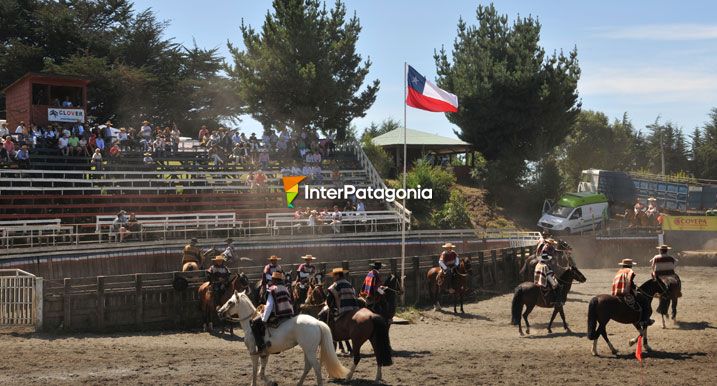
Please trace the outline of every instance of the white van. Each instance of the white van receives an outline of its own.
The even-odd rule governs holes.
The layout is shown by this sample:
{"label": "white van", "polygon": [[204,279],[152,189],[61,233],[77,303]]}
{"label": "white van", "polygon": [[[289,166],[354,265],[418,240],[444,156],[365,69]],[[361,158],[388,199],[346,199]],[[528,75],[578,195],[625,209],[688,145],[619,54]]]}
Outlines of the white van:
{"label": "white van", "polygon": [[552,205],[548,202],[544,205],[542,216],[537,225],[541,228],[552,233],[577,233],[595,230],[600,228],[603,222],[607,220],[608,201],[605,195],[599,193],[581,192],[579,193],[569,193],[563,196],[556,204]]}

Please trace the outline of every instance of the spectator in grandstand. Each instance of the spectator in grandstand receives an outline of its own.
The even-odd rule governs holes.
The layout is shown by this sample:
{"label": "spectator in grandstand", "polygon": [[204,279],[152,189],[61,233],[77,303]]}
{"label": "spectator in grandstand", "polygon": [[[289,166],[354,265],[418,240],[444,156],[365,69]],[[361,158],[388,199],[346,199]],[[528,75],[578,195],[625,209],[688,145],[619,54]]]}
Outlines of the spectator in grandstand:
{"label": "spectator in grandstand", "polygon": [[257,138],[255,133],[252,133],[249,138],[248,141],[250,145],[250,150],[253,152],[259,149],[259,142]]}
{"label": "spectator in grandstand", "polygon": [[31,146],[35,147],[39,147],[44,146],[44,139],[45,135],[40,128],[33,124],[28,131],[29,135],[28,138],[28,142]]}
{"label": "spectator in grandstand", "polygon": [[341,184],[341,175],[339,170],[338,167],[336,167],[332,170],[331,175],[331,179],[334,185],[340,186]]}
{"label": "spectator in grandstand", "polygon": [[111,228],[112,233],[119,236],[119,242],[123,242],[128,232],[127,226],[128,222],[126,215],[126,211],[121,210],[113,221],[112,226],[111,224],[112,230]]}
{"label": "spectator in grandstand", "polygon": [[204,137],[209,135],[209,131],[206,125],[202,125],[198,133],[198,140],[201,142]]}
{"label": "spectator in grandstand", "polygon": [[109,150],[109,156],[115,158],[115,157],[119,157],[121,153],[121,149],[119,145],[119,141],[115,140]]}
{"label": "spectator in grandstand", "polygon": [[126,149],[128,147],[129,143],[129,135],[125,127],[121,127],[119,130],[117,138],[119,142],[119,146]]}
{"label": "spectator in grandstand", "polygon": [[318,213],[316,210],[312,210],[308,218],[308,225],[311,230],[312,234],[315,233],[316,226],[319,225],[318,218]]}
{"label": "spectator in grandstand", "polygon": [[77,135],[74,132],[69,136],[68,141],[68,154],[71,155],[80,155],[81,153],[80,145],[80,141]]}
{"label": "spectator in grandstand", "polygon": [[104,138],[100,136],[97,136],[95,139],[95,146],[96,150],[100,150],[101,152],[105,150],[106,144]]}
{"label": "spectator in grandstand", "polygon": [[95,166],[95,170],[98,171],[102,170],[102,156],[100,148],[96,148],[91,158],[91,163]]}
{"label": "spectator in grandstand", "polygon": [[76,155],[80,155],[89,156],[90,146],[88,140],[88,136],[87,131],[84,136],[80,137],[79,138],[79,150]]}
{"label": "spectator in grandstand", "polygon": [[21,139],[21,136],[25,136],[27,133],[27,132],[24,121],[20,121],[18,125],[15,130],[15,135],[17,135],[19,140]]}
{"label": "spectator in grandstand", "polygon": [[218,169],[223,165],[225,161],[222,157],[222,149],[217,145],[213,145],[209,150],[209,156],[210,160],[214,162],[214,168]]}
{"label": "spectator in grandstand", "polygon": [[266,184],[267,178],[266,174],[264,174],[262,170],[257,170],[255,174],[254,175],[252,188],[256,188],[258,190],[263,190]]}
{"label": "spectator in grandstand", "polygon": [[155,162],[152,157],[152,153],[148,152],[145,152],[144,155],[143,161],[144,165],[154,165],[155,163]]}
{"label": "spectator in grandstand", "polygon": [[127,229],[131,235],[132,234],[137,235],[137,239],[141,238],[142,226],[142,224],[137,220],[136,215],[133,211],[129,214],[129,218],[127,222]]}
{"label": "spectator in grandstand", "polygon": [[68,156],[70,151],[69,144],[69,134],[63,134],[58,140],[58,144],[57,146],[63,156]]}
{"label": "spectator in grandstand", "polygon": [[13,157],[15,157],[15,143],[10,135],[6,135],[3,140],[2,147],[0,150],[0,159],[4,160],[11,163]]}
{"label": "spectator in grandstand", "polygon": [[290,135],[287,128],[281,132],[281,133],[278,139],[277,144],[277,150],[281,152],[285,152],[287,150],[289,141],[290,139]]}
{"label": "spectator in grandstand", "polygon": [[8,134],[9,136],[9,131],[5,122],[4,122],[0,124],[0,139],[4,139]]}
{"label": "spectator in grandstand", "polygon": [[27,144],[23,144],[21,148],[16,154],[16,158],[18,163],[18,167],[24,169],[26,169],[30,167],[30,157],[29,148]]}
{"label": "spectator in grandstand", "polygon": [[113,136],[113,132],[112,130],[113,126],[112,122],[108,120],[105,124],[105,126],[101,128],[100,135],[98,136],[102,138],[104,143],[108,146],[111,144]]}
{"label": "spectator in grandstand", "polygon": [[365,202],[363,200],[359,199],[356,206],[356,211],[359,212],[365,212],[366,210],[365,206]]}
{"label": "spectator in grandstand", "polygon": [[74,107],[73,103],[70,100],[69,96],[66,96],[64,101],[62,103],[62,107],[65,108],[70,108]]}
{"label": "spectator in grandstand", "polygon": [[261,148],[259,155],[259,159],[260,167],[263,169],[268,169],[270,160],[269,156],[269,152],[268,148],[263,148],[262,150]]}
{"label": "spectator in grandstand", "polygon": [[78,122],[73,125],[72,132],[77,135],[78,138],[81,138],[83,135],[84,137],[85,130],[84,125],[80,122]]}
{"label": "spectator in grandstand", "polygon": [[158,157],[162,157],[165,155],[166,143],[165,138],[163,134],[159,134],[156,138],[153,143],[153,148],[154,146],[155,153]]}
{"label": "spectator in grandstand", "polygon": [[140,137],[148,141],[152,140],[151,139],[152,133],[152,128],[147,120],[146,120],[142,122],[142,126],[140,128]]}
{"label": "spectator in grandstand", "polygon": [[335,233],[339,233],[341,232],[341,228],[342,214],[339,210],[339,207],[335,205],[333,208],[334,210],[332,214],[331,215],[331,225],[334,232]]}
{"label": "spectator in grandstand", "polygon": [[262,137],[261,141],[264,148],[269,149],[271,146],[271,132],[269,129],[265,129],[263,134]]}
{"label": "spectator in grandstand", "polygon": [[238,129],[232,131],[232,135],[231,138],[233,146],[237,146],[236,145],[241,143],[242,142],[241,135]]}

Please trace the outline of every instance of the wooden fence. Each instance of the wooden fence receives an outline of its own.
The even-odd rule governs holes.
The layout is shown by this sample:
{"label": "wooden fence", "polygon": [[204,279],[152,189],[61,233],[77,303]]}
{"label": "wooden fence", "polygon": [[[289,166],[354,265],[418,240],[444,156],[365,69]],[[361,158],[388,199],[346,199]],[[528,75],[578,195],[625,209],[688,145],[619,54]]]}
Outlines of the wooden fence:
{"label": "wooden fence", "polygon": [[[195,328],[202,325],[196,288],[206,280],[204,271],[193,272],[173,272],[75,278],[66,278],[62,280],[45,280],[43,323],[45,329],[60,329],[70,331],[100,331]],[[472,257],[472,274],[469,278],[470,293],[467,298],[471,299],[481,292],[495,293],[509,289],[518,282],[518,272],[524,258],[533,252],[531,247],[524,247],[462,253],[462,257]],[[437,257],[432,255],[406,257],[405,284],[406,304],[426,304],[428,300],[426,277],[427,270],[437,265]],[[360,285],[371,260],[352,260],[341,262],[342,267],[351,271],[348,278],[356,288]],[[400,258],[381,259],[388,264],[384,272],[400,273]],[[189,282],[188,288],[178,292],[171,286],[176,277],[183,277]],[[241,268],[252,281],[259,279],[262,267]],[[327,272],[334,266],[320,263],[318,268]],[[292,265],[283,267],[285,271],[298,268]]]}

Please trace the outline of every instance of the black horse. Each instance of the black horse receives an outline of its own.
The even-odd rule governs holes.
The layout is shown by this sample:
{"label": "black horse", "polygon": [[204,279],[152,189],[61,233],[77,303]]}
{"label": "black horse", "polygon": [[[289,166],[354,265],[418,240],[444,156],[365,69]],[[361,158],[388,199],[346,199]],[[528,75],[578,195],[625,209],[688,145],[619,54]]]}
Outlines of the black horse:
{"label": "black horse", "polygon": [[[602,294],[592,298],[589,303],[588,312],[588,327],[587,336],[589,340],[593,340],[592,354],[597,356],[597,340],[601,335],[608,345],[613,355],[617,354],[617,350],[613,346],[609,340],[606,330],[606,325],[610,320],[614,320],[619,323],[628,324],[633,324],[643,338],[645,351],[651,350],[648,344],[647,337],[647,326],[640,325],[640,311],[637,310],[627,305],[624,300],[619,297],[606,294]],[[645,318],[649,317],[652,313],[651,304],[654,296],[658,293],[664,294],[667,292],[667,288],[663,282],[653,278],[642,284],[637,290],[635,301],[639,307],[645,312]],[[630,340],[630,345],[634,344],[638,338]]]}
{"label": "black horse", "polygon": [[523,335],[521,323],[521,313],[525,304],[526,308],[523,313],[522,316],[526,324],[526,333],[530,334],[530,328],[528,316],[536,305],[540,307],[548,308],[552,307],[554,309],[547,328],[548,333],[552,333],[552,324],[558,312],[561,316],[565,330],[570,332],[565,317],[563,306],[574,280],[582,283],[586,281],[585,276],[574,266],[568,266],[557,278],[559,286],[555,293],[553,302],[548,302],[542,294],[541,288],[532,282],[525,282],[517,286],[514,292],[514,296],[512,302],[511,312],[512,316],[511,320],[513,325],[518,325],[520,335]]}

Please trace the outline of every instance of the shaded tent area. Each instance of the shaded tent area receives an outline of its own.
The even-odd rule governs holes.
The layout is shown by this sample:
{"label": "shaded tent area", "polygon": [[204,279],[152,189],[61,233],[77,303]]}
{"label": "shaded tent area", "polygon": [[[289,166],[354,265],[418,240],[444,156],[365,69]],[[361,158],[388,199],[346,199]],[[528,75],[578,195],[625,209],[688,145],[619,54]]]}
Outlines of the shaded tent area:
{"label": "shaded tent area", "polygon": [[[436,165],[450,165],[453,158],[462,155],[466,157],[466,165],[472,165],[473,161],[472,157],[467,157],[472,153],[473,145],[458,139],[411,129],[405,129],[407,153],[407,167],[410,169],[415,162],[420,159],[425,159]],[[396,175],[403,169],[403,160],[404,128],[399,128],[371,139],[375,145],[380,146],[391,156],[392,162],[392,175]],[[462,174],[457,169],[455,174]]]}

